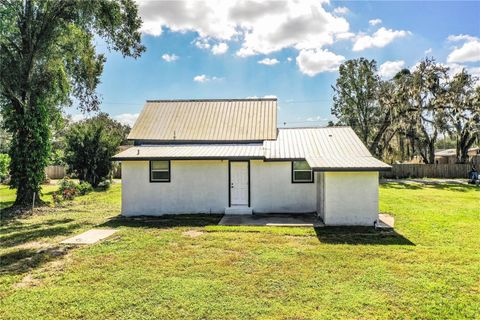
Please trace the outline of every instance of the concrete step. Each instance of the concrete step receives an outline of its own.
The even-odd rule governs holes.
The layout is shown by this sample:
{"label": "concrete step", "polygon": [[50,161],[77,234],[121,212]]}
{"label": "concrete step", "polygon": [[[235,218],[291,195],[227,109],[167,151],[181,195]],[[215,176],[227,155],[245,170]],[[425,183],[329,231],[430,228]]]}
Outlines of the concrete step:
{"label": "concrete step", "polygon": [[225,210],[225,214],[228,215],[251,215],[253,214],[253,210],[251,207],[241,206],[234,206],[230,207],[226,207]]}
{"label": "concrete step", "polygon": [[375,224],[374,223],[375,229],[388,230],[394,229],[394,217],[390,215],[386,214],[379,214],[379,217]]}

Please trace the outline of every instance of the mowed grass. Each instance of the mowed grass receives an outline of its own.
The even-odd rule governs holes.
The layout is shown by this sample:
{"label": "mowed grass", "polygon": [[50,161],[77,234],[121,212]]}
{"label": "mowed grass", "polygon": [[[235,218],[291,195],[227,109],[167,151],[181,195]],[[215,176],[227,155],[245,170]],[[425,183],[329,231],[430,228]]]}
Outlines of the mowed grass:
{"label": "mowed grass", "polygon": [[[471,186],[388,183],[380,187],[380,210],[395,215],[396,232],[379,232],[366,228],[325,228],[225,227],[217,226],[220,216],[185,216],[146,221],[129,221],[114,219],[120,211],[121,187],[116,183],[108,192],[94,192],[60,208],[42,208],[33,216],[22,219],[2,221],[0,228],[0,319],[7,319],[325,319],[480,319],[480,189]],[[84,247],[66,247],[58,244],[62,239],[92,228],[114,228],[121,230],[106,241]],[[0,201],[7,204],[14,200],[13,191],[0,186]]]}

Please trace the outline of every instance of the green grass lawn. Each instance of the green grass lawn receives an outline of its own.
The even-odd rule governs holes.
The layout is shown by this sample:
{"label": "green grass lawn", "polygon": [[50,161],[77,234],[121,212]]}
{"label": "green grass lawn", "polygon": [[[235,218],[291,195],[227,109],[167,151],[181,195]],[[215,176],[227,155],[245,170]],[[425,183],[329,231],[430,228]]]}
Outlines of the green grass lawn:
{"label": "green grass lawn", "polygon": [[[15,220],[3,220],[0,226],[0,319],[140,319],[383,319],[480,319],[480,189],[470,186],[446,185],[407,185],[388,183],[380,188],[380,210],[395,215],[396,232],[377,232],[367,228],[318,228],[244,227],[217,227],[219,216],[184,216],[147,222],[110,219],[119,214],[121,189],[117,183],[107,192],[94,192],[60,208],[41,208],[34,216]],[[106,227],[120,229],[112,238],[94,245],[68,248],[57,244],[63,239],[89,229]],[[0,208],[10,205],[14,199],[14,192],[0,185]],[[47,200],[56,186],[49,186],[46,190]]]}

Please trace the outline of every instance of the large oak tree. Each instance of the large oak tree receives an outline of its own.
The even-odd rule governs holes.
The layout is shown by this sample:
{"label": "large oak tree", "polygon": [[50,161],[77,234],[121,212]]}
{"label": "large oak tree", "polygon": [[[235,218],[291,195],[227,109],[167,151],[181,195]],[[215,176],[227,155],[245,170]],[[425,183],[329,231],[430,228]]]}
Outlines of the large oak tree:
{"label": "large oak tree", "polygon": [[456,154],[458,163],[466,163],[468,159],[468,150],[472,147],[476,140],[480,139],[480,85],[475,86],[476,78],[471,76],[464,68],[460,73],[457,73],[449,82],[448,95],[448,109],[447,116],[448,128],[450,135],[456,139]]}
{"label": "large oak tree", "polygon": [[334,92],[332,113],[339,120],[339,124],[351,126],[370,151],[377,157],[381,157],[385,146],[391,138],[387,136],[387,131],[390,129],[395,116],[392,101],[393,97],[382,96],[382,100],[378,98],[382,95],[389,92],[390,87],[388,83],[383,83],[377,74],[377,69],[375,60],[368,60],[364,58],[359,58],[346,61],[339,68],[339,75],[333,88]]}
{"label": "large oak tree", "polygon": [[111,1],[107,0],[86,1],[80,0],[2,0],[0,4],[0,105],[5,127],[12,137],[9,153],[12,159],[10,165],[11,187],[18,189],[15,204],[24,205],[31,202],[34,196],[38,197],[41,182],[44,178],[44,168],[47,163],[50,149],[50,124],[63,107],[70,105],[74,99],[83,111],[98,110],[100,100],[95,91],[99,82],[105,60],[104,56],[96,53],[94,37],[102,37],[110,49],[121,52],[123,56],[138,57],[144,49],[140,42],[141,37],[139,30],[141,24],[136,5],[132,0]]}

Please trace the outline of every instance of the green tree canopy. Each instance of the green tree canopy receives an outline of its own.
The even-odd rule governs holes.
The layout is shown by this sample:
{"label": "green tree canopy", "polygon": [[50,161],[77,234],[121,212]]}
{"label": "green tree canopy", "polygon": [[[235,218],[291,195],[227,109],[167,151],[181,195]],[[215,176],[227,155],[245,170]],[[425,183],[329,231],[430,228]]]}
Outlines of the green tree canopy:
{"label": "green tree canopy", "polygon": [[0,7],[0,105],[6,129],[12,136],[9,152],[12,160],[10,165],[11,187],[17,188],[16,204],[24,205],[31,202],[33,195],[40,191],[40,184],[44,177],[44,168],[48,160],[50,149],[50,125],[63,107],[71,104],[73,96],[83,111],[98,110],[100,100],[95,91],[99,82],[105,60],[104,56],[95,52],[94,37],[98,36],[104,39],[110,49],[121,52],[123,56],[138,57],[144,49],[140,42],[139,30],[141,21],[137,13],[137,7],[133,0],[98,0],[94,1],[72,0],[26,0],[24,1],[1,1]]}
{"label": "green tree canopy", "polygon": [[389,92],[387,88],[388,84],[382,82],[377,74],[376,62],[373,60],[368,60],[364,58],[360,58],[347,61],[340,66],[339,73],[335,86],[332,87],[334,91],[332,114],[338,118],[340,124],[351,126],[372,153],[377,156],[381,156],[384,144],[381,141],[387,139],[386,135],[394,116],[390,97],[384,96],[380,100],[378,96]]}
{"label": "green tree canopy", "polygon": [[447,113],[448,130],[451,135],[455,137],[456,141],[457,157],[457,162],[464,163],[468,160],[468,150],[474,144],[477,139],[480,139],[480,86],[475,86],[476,78],[471,76],[464,68],[462,71],[454,76],[448,84],[448,108]]}
{"label": "green tree canopy", "polygon": [[66,142],[65,159],[69,169],[69,172],[75,174],[82,181],[86,181],[95,187],[102,181],[109,177],[112,166],[111,158],[117,151],[122,141],[125,139],[128,132],[124,130],[124,126],[118,122],[112,119],[105,113],[102,113],[92,118],[73,124],[68,130],[66,136]]}

